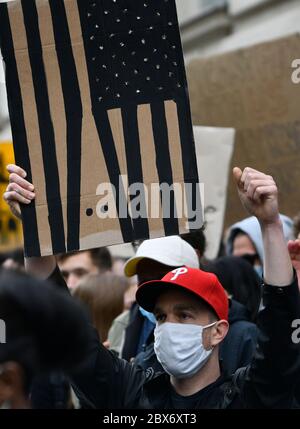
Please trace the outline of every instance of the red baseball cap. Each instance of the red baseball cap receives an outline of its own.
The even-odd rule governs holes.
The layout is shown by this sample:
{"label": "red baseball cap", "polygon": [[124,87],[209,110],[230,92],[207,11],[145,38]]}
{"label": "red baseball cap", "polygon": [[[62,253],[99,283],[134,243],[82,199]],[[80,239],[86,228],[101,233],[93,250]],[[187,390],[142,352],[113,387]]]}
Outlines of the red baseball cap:
{"label": "red baseball cap", "polygon": [[181,267],[173,270],[167,274],[160,280],[149,281],[142,284],[138,289],[136,295],[136,300],[141,307],[150,312],[153,312],[155,304],[159,295],[171,286],[178,286],[193,293],[205,301],[216,313],[220,320],[228,320],[228,310],[229,306],[228,302],[228,298],[224,289],[215,274],[206,272],[199,269],[185,267]]}

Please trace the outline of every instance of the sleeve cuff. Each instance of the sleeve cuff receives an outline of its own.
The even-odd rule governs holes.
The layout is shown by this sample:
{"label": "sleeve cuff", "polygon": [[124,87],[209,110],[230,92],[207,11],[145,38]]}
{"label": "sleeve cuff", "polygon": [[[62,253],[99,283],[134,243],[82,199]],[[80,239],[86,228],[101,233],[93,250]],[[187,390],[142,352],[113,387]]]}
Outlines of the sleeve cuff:
{"label": "sleeve cuff", "polygon": [[274,296],[283,295],[287,296],[292,295],[298,295],[299,297],[299,291],[298,280],[297,275],[295,269],[293,273],[293,278],[292,282],[288,285],[284,286],[269,285],[269,284],[263,282],[262,287],[263,285],[263,296],[268,295],[276,295]]}

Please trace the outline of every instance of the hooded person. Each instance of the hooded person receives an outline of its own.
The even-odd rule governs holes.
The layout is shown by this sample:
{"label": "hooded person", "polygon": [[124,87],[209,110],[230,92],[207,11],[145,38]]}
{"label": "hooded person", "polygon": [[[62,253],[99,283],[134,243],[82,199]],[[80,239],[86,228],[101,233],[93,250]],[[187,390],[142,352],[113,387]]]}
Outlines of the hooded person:
{"label": "hooded person", "polygon": [[[259,276],[261,277],[263,272],[264,255],[262,237],[261,229],[258,221],[256,217],[252,216],[234,224],[229,228],[228,235],[226,242],[226,251],[227,255],[240,256],[248,260],[253,266]],[[293,239],[293,221],[288,217],[281,214],[280,217],[283,227],[283,231],[286,242]]]}
{"label": "hooded person", "polygon": [[85,356],[88,347],[89,335],[88,318],[85,312],[70,296],[57,290],[46,282],[31,277],[24,273],[19,273],[3,270],[0,274],[0,317],[5,328],[5,341],[0,342],[0,408],[10,408],[15,409],[30,408],[29,395],[33,380],[37,375],[49,373],[54,370],[66,370],[70,371],[78,366]]}

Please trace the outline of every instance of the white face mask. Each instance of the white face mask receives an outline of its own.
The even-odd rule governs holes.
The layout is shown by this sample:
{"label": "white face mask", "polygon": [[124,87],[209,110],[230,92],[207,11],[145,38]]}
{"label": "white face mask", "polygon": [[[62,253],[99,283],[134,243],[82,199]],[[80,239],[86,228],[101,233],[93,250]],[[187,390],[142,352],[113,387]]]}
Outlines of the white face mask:
{"label": "white face mask", "polygon": [[203,326],[191,324],[169,323],[167,322],[156,326],[154,332],[155,340],[154,345],[154,349],[158,360],[166,372],[178,379],[189,378],[196,374],[205,364],[211,355],[212,350],[206,350],[203,345],[202,333],[204,329],[212,326],[218,322]]}

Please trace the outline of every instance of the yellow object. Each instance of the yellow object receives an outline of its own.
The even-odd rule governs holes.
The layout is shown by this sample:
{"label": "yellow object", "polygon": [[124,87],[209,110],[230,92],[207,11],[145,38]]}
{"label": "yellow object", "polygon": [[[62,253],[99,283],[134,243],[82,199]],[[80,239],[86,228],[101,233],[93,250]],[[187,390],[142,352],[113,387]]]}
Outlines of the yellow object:
{"label": "yellow object", "polygon": [[0,142],[0,252],[4,251],[11,250],[17,247],[23,246],[23,235],[21,222],[16,217],[12,215],[8,206],[3,199],[3,194],[5,193],[9,180],[9,175],[6,169],[6,166],[15,162],[12,142]]}

